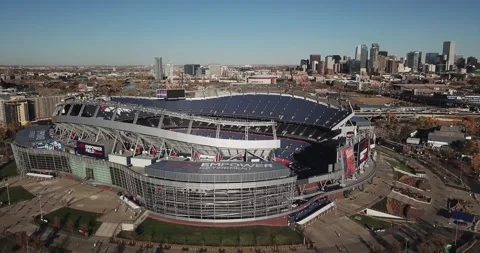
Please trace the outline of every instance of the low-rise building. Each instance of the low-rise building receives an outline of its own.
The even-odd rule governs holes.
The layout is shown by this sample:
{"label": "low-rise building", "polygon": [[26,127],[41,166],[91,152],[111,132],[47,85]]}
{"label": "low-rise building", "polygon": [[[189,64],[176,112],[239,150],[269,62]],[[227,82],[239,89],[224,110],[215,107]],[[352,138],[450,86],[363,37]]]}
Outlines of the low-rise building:
{"label": "low-rise building", "polygon": [[432,132],[428,134],[428,138],[427,143],[428,144],[434,147],[438,147],[450,145],[452,143],[456,141],[463,141],[471,139],[471,138],[472,137],[467,135],[466,130],[464,126],[443,126],[439,128],[441,129],[437,129]]}

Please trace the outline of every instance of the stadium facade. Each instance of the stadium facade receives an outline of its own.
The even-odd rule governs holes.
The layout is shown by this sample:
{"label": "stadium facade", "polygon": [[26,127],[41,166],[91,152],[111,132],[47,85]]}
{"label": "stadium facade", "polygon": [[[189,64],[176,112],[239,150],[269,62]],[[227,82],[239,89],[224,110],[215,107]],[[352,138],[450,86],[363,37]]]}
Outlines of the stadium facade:
{"label": "stadium facade", "polygon": [[185,99],[180,92],[170,92],[177,97],[154,98],[131,98],[119,97],[104,101],[70,99],[59,104],[52,118],[53,126],[37,126],[19,131],[12,146],[20,175],[32,172],[74,177],[90,184],[110,187],[159,217],[176,222],[199,224],[251,224],[273,220],[287,223],[288,217],[318,205],[318,200],[328,195],[345,192],[360,186],[374,176],[374,171],[365,172],[370,150],[370,133],[363,133],[349,123],[354,111],[349,106],[345,109],[303,98],[277,94],[247,94],[205,98]]}

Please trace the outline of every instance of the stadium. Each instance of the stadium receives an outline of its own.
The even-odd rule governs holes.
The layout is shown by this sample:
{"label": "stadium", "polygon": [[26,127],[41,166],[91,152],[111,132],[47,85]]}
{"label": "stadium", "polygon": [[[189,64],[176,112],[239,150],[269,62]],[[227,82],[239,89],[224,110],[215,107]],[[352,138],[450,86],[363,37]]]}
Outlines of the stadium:
{"label": "stadium", "polygon": [[201,226],[222,226],[260,224],[271,225],[286,225],[290,222],[298,222],[325,207],[331,200],[358,188],[373,178],[376,170],[368,168],[372,132],[363,132],[352,123],[353,111],[350,106],[335,106],[306,98],[285,94],[245,94],[187,99],[183,90],[158,91],[157,98],[123,97],[113,97],[106,100],[94,100],[68,99],[59,104],[52,118],[53,125],[36,126],[22,130],[17,134],[12,146],[19,173],[23,175],[43,175],[69,177],[97,186],[115,190],[131,207],[149,211],[151,215],[164,221]]}

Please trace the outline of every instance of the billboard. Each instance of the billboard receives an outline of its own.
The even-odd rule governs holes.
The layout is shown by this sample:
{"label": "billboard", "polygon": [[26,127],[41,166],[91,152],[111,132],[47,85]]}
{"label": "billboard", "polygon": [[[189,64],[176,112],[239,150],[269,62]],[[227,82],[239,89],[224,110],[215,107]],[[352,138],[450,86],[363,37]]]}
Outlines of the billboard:
{"label": "billboard", "polygon": [[369,138],[366,138],[362,140],[357,144],[356,152],[357,156],[357,161],[358,161],[357,165],[359,165],[363,163],[368,160],[369,142]]}
{"label": "billboard", "polygon": [[163,89],[158,89],[156,92],[156,98],[162,99],[166,99],[167,97],[167,90]]}
{"label": "billboard", "polygon": [[182,90],[167,90],[167,99],[185,99],[186,95],[185,94],[185,90],[181,89]]}
{"label": "billboard", "polygon": [[355,155],[353,147],[346,147],[342,152],[343,157],[345,166],[345,175],[348,176],[352,175],[354,174],[356,170],[355,159]]}
{"label": "billboard", "polygon": [[77,153],[78,154],[92,157],[96,158],[103,159],[106,157],[105,153],[105,149],[103,145],[97,145],[86,143],[79,141],[77,141],[76,149]]}

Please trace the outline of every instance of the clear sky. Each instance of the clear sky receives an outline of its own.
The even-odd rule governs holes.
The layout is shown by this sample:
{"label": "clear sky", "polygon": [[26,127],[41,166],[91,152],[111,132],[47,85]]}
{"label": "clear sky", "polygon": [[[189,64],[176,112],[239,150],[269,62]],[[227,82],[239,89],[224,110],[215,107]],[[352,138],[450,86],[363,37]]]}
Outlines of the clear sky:
{"label": "clear sky", "polygon": [[480,21],[478,17],[480,1],[472,0],[449,1],[443,0],[342,0],[338,1],[326,0],[245,0],[241,1],[223,0],[159,0],[153,1],[93,0],[1,0],[0,5],[0,64],[49,65],[105,64],[112,65],[141,64],[153,64],[155,56],[162,56],[164,63],[184,64],[188,63],[253,64],[299,64],[299,60],[313,54],[336,54],[353,56],[357,44],[379,43],[382,50],[403,57],[408,51],[419,50],[423,52],[441,52],[443,41],[451,40],[456,42],[456,51],[466,56],[480,56]]}

